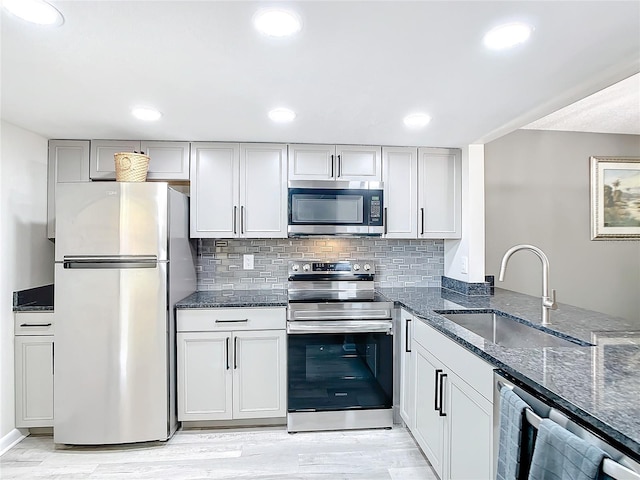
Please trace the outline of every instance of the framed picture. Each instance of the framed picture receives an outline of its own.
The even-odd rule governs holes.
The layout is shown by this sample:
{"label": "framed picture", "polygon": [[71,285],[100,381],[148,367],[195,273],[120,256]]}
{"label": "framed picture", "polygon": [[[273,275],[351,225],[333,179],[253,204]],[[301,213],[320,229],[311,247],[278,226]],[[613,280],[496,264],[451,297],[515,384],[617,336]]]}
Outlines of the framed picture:
{"label": "framed picture", "polygon": [[640,158],[616,157],[590,157],[591,181],[590,191],[591,195],[591,240],[627,240],[640,239]]}

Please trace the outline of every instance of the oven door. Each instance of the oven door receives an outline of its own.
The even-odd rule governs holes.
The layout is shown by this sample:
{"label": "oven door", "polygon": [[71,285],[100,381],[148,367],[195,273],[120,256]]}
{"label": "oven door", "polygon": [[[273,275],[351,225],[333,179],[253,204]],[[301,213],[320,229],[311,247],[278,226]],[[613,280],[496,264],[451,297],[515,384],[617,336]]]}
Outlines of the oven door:
{"label": "oven door", "polygon": [[293,235],[319,235],[336,234],[379,235],[383,233],[383,227],[381,214],[382,208],[382,190],[368,190],[366,181],[353,186],[348,182],[336,182],[324,183],[320,186],[295,187],[296,182],[292,182],[288,191],[288,234]]}
{"label": "oven door", "polygon": [[[371,322],[363,322],[358,326],[352,326],[350,331],[341,323],[358,323],[356,322],[290,322],[288,329],[288,412],[313,412],[370,409],[392,409],[393,391],[393,336],[389,334],[390,328],[381,327],[378,332]],[[290,326],[295,323],[293,331]]]}

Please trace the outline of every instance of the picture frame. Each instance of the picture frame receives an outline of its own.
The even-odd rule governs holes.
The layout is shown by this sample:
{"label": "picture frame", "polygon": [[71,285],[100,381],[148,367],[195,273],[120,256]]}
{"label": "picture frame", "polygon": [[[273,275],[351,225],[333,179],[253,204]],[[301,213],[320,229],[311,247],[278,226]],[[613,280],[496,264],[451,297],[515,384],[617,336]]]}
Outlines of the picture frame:
{"label": "picture frame", "polygon": [[591,156],[590,161],[590,170],[591,174],[590,185],[591,207],[591,240],[640,240],[640,157],[601,157]]}

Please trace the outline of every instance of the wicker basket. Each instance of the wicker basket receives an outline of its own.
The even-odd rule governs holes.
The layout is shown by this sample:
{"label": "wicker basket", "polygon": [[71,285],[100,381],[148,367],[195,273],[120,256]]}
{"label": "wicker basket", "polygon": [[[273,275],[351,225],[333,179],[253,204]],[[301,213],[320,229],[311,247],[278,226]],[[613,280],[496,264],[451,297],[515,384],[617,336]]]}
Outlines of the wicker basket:
{"label": "wicker basket", "polygon": [[150,158],[146,155],[141,153],[127,152],[122,152],[114,154],[116,177],[116,181],[125,182],[142,182],[146,181],[148,166]]}

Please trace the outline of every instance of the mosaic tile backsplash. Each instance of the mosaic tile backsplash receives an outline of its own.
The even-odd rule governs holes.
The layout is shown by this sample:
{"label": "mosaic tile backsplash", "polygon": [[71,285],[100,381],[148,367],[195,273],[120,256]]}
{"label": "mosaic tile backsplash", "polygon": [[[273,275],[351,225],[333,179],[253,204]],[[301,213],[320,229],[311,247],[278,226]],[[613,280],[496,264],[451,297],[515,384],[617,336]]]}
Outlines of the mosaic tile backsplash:
{"label": "mosaic tile backsplash", "polygon": [[[360,238],[289,238],[285,239],[250,239],[228,240],[202,239],[197,241],[197,287],[199,291],[214,290],[284,289],[287,285],[287,261],[297,259],[320,260],[342,260],[355,259],[372,261],[376,268],[376,287],[440,287],[441,277],[444,273],[444,240],[403,240]],[[254,270],[243,270],[243,254],[254,254]]]}

